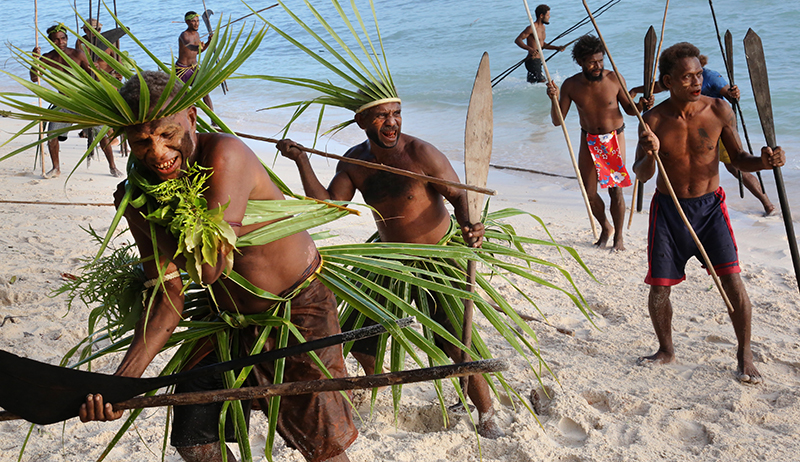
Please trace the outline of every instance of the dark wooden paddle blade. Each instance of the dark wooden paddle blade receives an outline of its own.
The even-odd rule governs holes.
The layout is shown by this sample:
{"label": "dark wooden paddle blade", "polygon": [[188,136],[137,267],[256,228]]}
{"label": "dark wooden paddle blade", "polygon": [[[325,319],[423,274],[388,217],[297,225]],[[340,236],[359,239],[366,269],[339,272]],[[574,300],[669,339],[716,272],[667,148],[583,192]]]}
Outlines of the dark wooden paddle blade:
{"label": "dark wooden paddle blade", "polygon": [[726,68],[728,69],[729,75],[729,82],[732,87],[734,84],[734,68],[733,53],[732,36],[729,30],[726,31],[724,35],[725,53],[725,59],[727,64]]}
{"label": "dark wooden paddle blade", "polygon": [[654,27],[651,25],[646,34],[644,40],[644,97],[648,98],[652,95],[651,90],[655,72],[655,58],[657,38]]}
{"label": "dark wooden paddle blade", "polygon": [[[772,148],[777,147],[767,71],[761,38],[750,28],[744,39],[744,46],[746,59],[755,101],[767,144]],[[777,188],[795,274],[800,289],[800,254],[794,232],[791,212],[787,197],[780,167],[774,167],[773,170]]]}
{"label": "dark wooden paddle blade", "polygon": [[[379,324],[318,339],[288,347],[163,377],[143,378],[130,378],[90,372],[55,366],[25,358],[0,350],[0,407],[33,423],[45,425],[63,421],[78,415],[78,410],[88,394],[102,394],[105,402],[113,403],[127,400],[145,392],[172,385],[194,378],[216,374],[315,350],[334,345],[366,338],[386,332],[386,328]],[[408,327],[414,320],[413,316],[396,321],[398,328]]]}
{"label": "dark wooden paddle blade", "polygon": [[45,425],[67,420],[78,415],[79,408],[89,393],[101,393],[109,403],[128,399],[152,389],[150,379],[139,379],[114,376],[83,371],[55,366],[20,357],[8,352],[0,350],[0,369],[2,377],[0,381],[0,405],[6,410],[36,424]]}
{"label": "dark wooden paddle blade", "polygon": [[213,10],[208,9],[207,8],[202,15],[202,19],[206,26],[209,34],[213,31],[210,20],[210,16],[214,14]]}

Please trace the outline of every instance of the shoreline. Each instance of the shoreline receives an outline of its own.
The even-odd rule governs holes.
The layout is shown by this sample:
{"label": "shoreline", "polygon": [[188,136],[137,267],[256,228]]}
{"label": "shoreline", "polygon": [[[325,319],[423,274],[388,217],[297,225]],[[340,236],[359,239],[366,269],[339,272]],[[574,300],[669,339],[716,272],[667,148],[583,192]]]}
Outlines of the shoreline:
{"label": "shoreline", "polygon": [[[647,311],[646,260],[647,207],[653,186],[647,190],[644,213],[636,215],[625,235],[626,252],[615,253],[593,247],[588,219],[575,180],[491,169],[487,186],[499,191],[490,204],[491,210],[514,207],[539,216],[556,242],[575,248],[597,280],[553,250],[536,247],[536,255],[565,264],[595,314],[590,323],[563,294],[531,285],[526,286],[536,305],[517,297],[509,300],[518,311],[541,320],[540,311],[552,325],[574,331],[571,337],[539,322],[531,322],[544,358],[556,376],[526,363],[497,336],[484,335],[497,357],[509,359],[511,367],[503,376],[521,395],[509,395],[498,386],[497,421],[507,435],[497,440],[481,439],[479,447],[467,415],[450,414],[451,426],[445,429],[432,385],[424,383],[405,387],[396,422],[389,391],[378,393],[375,411],[370,415],[370,393],[355,393],[353,401],[363,420],[355,420],[361,434],[348,451],[351,461],[412,460],[423,462],[450,460],[518,461],[541,460],[703,460],[764,459],[793,462],[800,448],[800,296],[791,266],[781,218],[759,216],[760,204],[753,198],[740,202],[724,177],[745,283],[753,304],[753,351],[766,383],[759,386],[740,385],[734,378],[736,341],[726,310],[711,280],[694,260],[687,265],[687,280],[673,289],[673,332],[679,361],[671,365],[638,367],[634,361],[657,347]],[[82,258],[93,256],[97,246],[81,228],[91,226],[101,234],[106,231],[114,212],[113,207],[0,204],[4,219],[0,226],[0,242],[4,264],[0,277],[0,348],[54,365],[84,335],[88,309],[76,305],[68,314],[64,297],[51,298],[47,295],[61,284],[60,274],[78,271]],[[119,180],[110,176],[103,157],[79,168],[65,186],[64,181],[82,152],[85,142],[74,134],[62,146],[62,177],[45,181],[31,170],[31,152],[0,163],[0,196],[1,200],[108,203]],[[37,427],[29,441],[24,460],[79,461],[96,459],[122,423],[82,424],[73,418],[63,426]],[[159,460],[165,414],[162,410],[148,410],[137,421],[137,432],[128,431],[107,460]],[[375,228],[369,213],[329,224],[337,237],[320,242],[320,246],[364,240]],[[0,462],[16,460],[29,426],[21,422],[1,422],[0,427]],[[252,414],[251,439],[255,460],[262,460],[266,422],[260,413]],[[520,235],[548,238],[534,218],[523,216],[506,220]],[[302,190],[294,164],[278,156],[273,169],[294,191]],[[314,157],[311,162],[325,185],[331,178],[336,162]],[[274,452],[276,460],[303,461],[279,439]],[[261,142],[247,142],[272,167],[274,147]],[[94,364],[95,371],[110,372],[120,357],[111,356]],[[326,141],[321,148],[339,153],[346,148],[340,141]],[[1,119],[0,129],[12,132],[21,122]],[[311,146],[312,134],[292,134],[300,142]],[[479,315],[476,324],[483,333],[492,327]],[[444,385],[446,403],[455,400],[451,385]],[[173,449],[168,447],[166,461],[181,460]],[[360,373],[351,358],[347,359],[350,373]],[[266,129],[232,124],[235,130]],[[463,179],[463,164],[453,162],[455,169]],[[534,392],[540,398],[535,406],[529,399]],[[158,359],[145,375],[154,375]],[[11,151],[8,145],[0,149],[0,156]],[[115,151],[120,168],[126,161]],[[536,407],[535,418],[525,407]],[[625,190],[628,206],[631,188]]]}

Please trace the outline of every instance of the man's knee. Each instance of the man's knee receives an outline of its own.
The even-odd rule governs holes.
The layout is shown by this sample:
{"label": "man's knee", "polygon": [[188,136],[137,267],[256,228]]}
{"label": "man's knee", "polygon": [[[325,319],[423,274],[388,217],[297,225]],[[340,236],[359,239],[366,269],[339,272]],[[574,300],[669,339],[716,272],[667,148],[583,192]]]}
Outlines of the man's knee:
{"label": "man's knee", "polygon": [[[180,447],[176,448],[177,451],[186,462],[216,462],[222,460],[221,446],[219,442],[214,442],[203,445]],[[236,462],[235,457],[226,444],[227,458],[229,462]]]}

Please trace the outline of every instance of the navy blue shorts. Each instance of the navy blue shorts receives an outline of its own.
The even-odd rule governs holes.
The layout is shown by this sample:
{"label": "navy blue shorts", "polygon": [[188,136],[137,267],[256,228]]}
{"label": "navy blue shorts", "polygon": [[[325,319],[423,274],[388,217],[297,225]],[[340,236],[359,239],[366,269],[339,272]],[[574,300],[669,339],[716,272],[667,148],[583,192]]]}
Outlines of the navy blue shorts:
{"label": "navy blue shorts", "polygon": [[[644,283],[657,286],[670,286],[678,284],[685,279],[685,265],[693,255],[703,264],[702,256],[678,212],[670,196],[656,191],[651,203],[648,236],[648,272]],[[725,193],[721,187],[714,192],[695,198],[679,200],[684,212],[696,233],[716,271],[719,276],[740,272],[737,247],[725,203]]]}

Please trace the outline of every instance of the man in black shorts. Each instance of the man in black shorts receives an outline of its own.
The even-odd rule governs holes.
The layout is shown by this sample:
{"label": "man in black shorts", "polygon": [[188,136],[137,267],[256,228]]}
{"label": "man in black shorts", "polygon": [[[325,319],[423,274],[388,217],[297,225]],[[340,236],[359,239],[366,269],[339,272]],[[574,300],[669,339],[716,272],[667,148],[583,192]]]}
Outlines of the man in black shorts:
{"label": "man in black shorts", "polygon": [[[528,55],[525,60],[525,66],[528,72],[526,80],[530,83],[538,83],[545,82],[546,79],[542,71],[543,61],[536,47],[534,35],[531,26],[527,26],[519,35],[515,40],[515,44],[524,50],[528,51]],[[545,42],[545,25],[549,25],[550,13],[550,7],[542,3],[535,10],[536,20],[534,23],[536,30],[542,49],[564,51],[567,46],[555,46]]]}
{"label": "man in black shorts", "polygon": [[719,99],[702,96],[703,70],[699,60],[699,49],[686,42],[674,45],[663,52],[659,60],[660,84],[671,92],[669,98],[643,115],[647,126],[640,126],[634,170],[640,180],[647,181],[655,172],[655,155],[660,155],[665,172],[659,172],[657,179],[657,191],[651,204],[650,228],[648,234],[648,253],[649,269],[645,282],[650,284],[649,312],[659,343],[659,349],[651,356],[640,358],[639,363],[668,363],[676,359],[671,330],[672,309],[670,297],[671,286],[683,281],[685,264],[692,255],[698,256],[698,250],[679,217],[674,204],[669,198],[665,173],[668,177],[685,213],[706,250],[733,308],[731,318],[738,342],[736,376],[741,382],[758,383],[763,379],[754,364],[750,346],[751,326],[751,304],[741,279],[736,246],[725,203],[725,195],[719,185],[717,140],[721,139],[729,154],[732,164],[743,171],[756,171],[784,165],[785,157],[782,148],[762,147],[760,158],[743,151],[736,128],[731,106]]}

